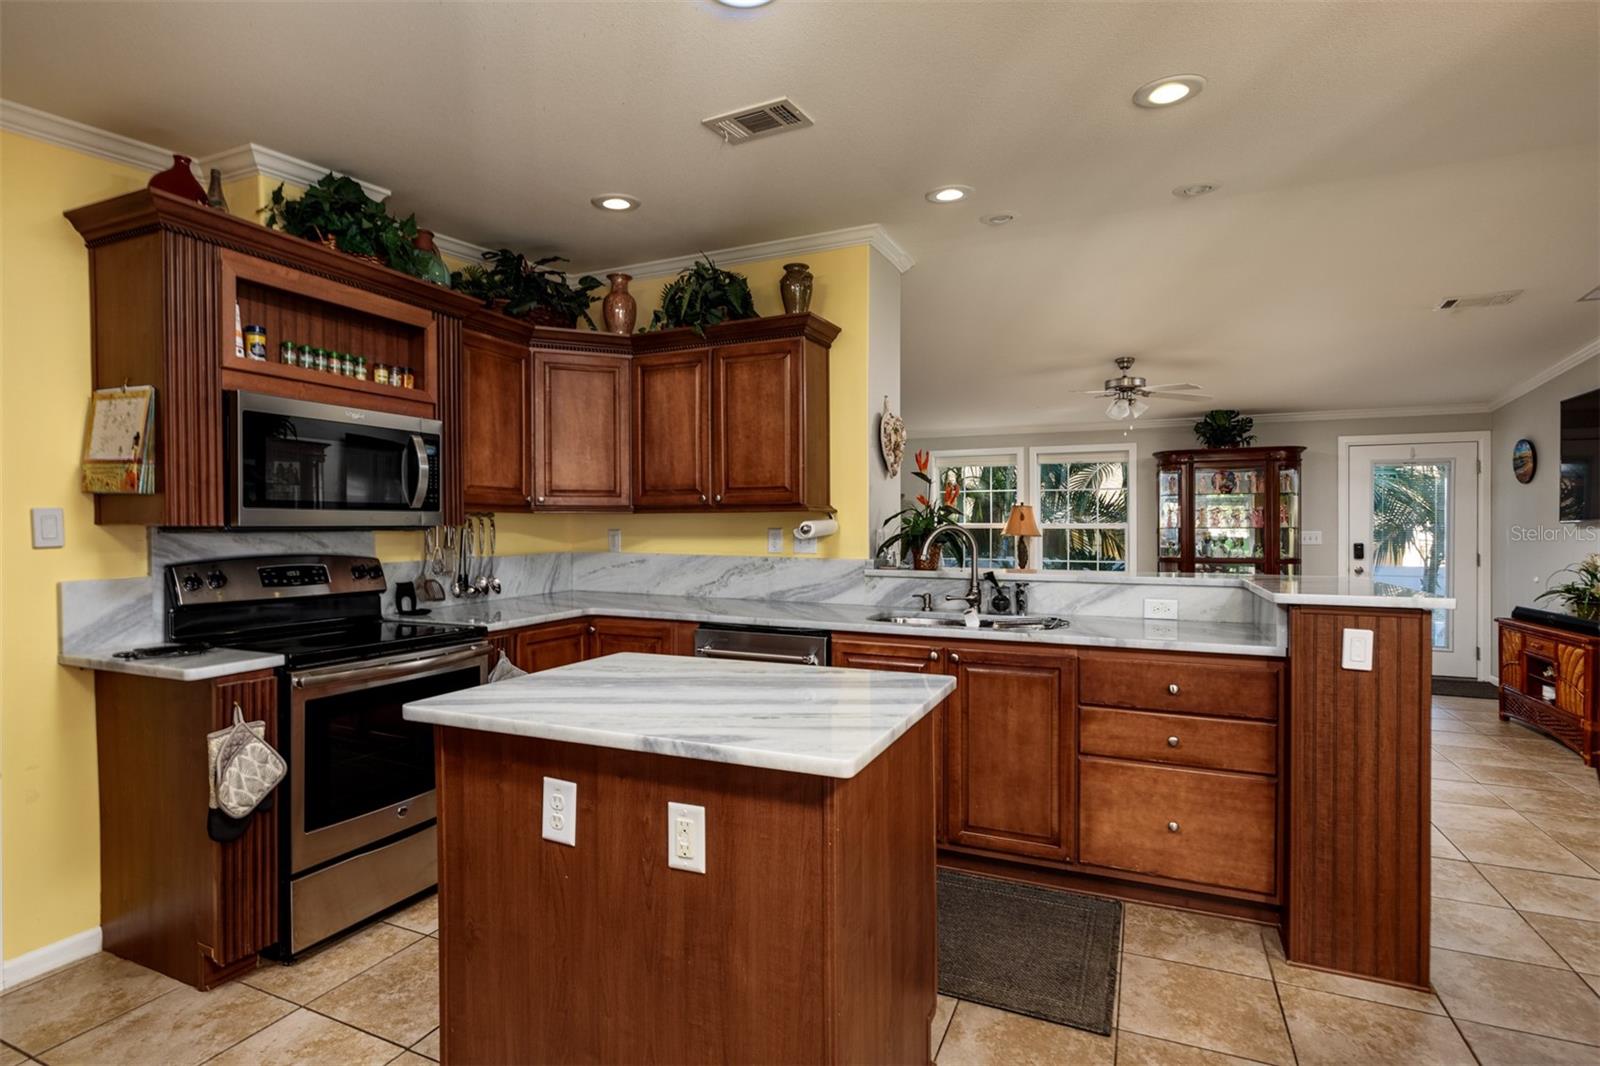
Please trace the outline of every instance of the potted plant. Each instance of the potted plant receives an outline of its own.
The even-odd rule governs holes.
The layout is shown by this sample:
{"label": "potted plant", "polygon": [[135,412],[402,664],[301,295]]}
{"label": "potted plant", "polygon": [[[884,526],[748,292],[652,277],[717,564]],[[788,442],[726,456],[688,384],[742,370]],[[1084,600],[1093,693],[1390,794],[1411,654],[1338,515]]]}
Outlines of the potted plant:
{"label": "potted plant", "polygon": [[[926,450],[918,450],[914,457],[917,469],[912,473],[925,484],[925,491],[917,495],[913,504],[890,516],[884,525],[899,522],[899,531],[884,540],[879,549],[880,553],[897,544],[903,545],[911,557],[914,570],[935,570],[939,569],[944,541],[936,542],[924,559],[924,550],[929,534],[940,525],[959,522],[961,515],[954,505],[960,491],[954,481],[947,482],[935,493],[932,476],[928,473],[930,456]],[[958,563],[964,561],[964,547],[959,540],[952,538],[948,541],[956,551]],[[933,495],[938,495],[939,503],[930,502]]]}
{"label": "potted plant", "polygon": [[662,291],[660,308],[654,312],[647,331],[687,326],[703,337],[706,328],[727,321],[759,317],[755,310],[747,279],[743,275],[720,269],[707,256],[681,271]]}
{"label": "potted plant", "polygon": [[1552,578],[1565,574],[1573,574],[1574,580],[1548,587],[1536,597],[1536,601],[1553,598],[1564,601],[1565,611],[1577,617],[1589,620],[1600,620],[1600,554],[1592,554],[1584,560],[1558,571]]}
{"label": "potted plant", "polygon": [[456,290],[483,300],[486,306],[498,307],[510,315],[528,318],[538,324],[572,328],[582,316],[592,328],[597,328],[589,312],[593,292],[603,284],[592,275],[584,275],[573,285],[562,270],[550,264],[567,261],[561,256],[548,256],[531,262],[521,253],[502,248],[483,253],[484,264],[473,264],[451,274],[451,284]]}
{"label": "potted plant", "polygon": [[384,265],[416,277],[444,283],[437,258],[416,247],[418,231],[414,215],[401,220],[389,215],[383,204],[369,197],[355,180],[328,172],[296,199],[288,199],[283,183],[274,190],[264,211],[269,227],[336,248],[340,251]]}
{"label": "potted plant", "polygon": [[1208,411],[1193,427],[1197,438],[1204,447],[1220,449],[1244,447],[1254,442],[1253,419],[1242,415],[1236,410],[1218,410]]}

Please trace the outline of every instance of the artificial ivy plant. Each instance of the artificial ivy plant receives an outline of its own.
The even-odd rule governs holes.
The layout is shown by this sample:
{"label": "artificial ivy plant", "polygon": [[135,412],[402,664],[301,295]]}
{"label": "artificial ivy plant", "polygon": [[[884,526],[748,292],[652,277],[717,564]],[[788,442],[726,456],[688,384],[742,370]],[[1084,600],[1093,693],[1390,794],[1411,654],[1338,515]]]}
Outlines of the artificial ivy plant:
{"label": "artificial ivy plant", "polygon": [[1197,438],[1206,448],[1234,448],[1247,446],[1254,442],[1253,419],[1241,415],[1239,411],[1218,409],[1207,412],[1193,427]]}
{"label": "artificial ivy plant", "polygon": [[662,290],[660,307],[653,314],[647,331],[687,326],[704,337],[706,328],[727,321],[759,317],[753,306],[753,300],[746,276],[719,268],[706,256],[684,270]]}
{"label": "artificial ivy plant", "polygon": [[542,311],[566,325],[574,325],[580,316],[593,328],[597,328],[589,312],[593,294],[603,283],[593,275],[584,275],[572,283],[564,271],[552,264],[567,262],[564,257],[551,255],[530,261],[521,253],[502,248],[483,253],[484,263],[470,265],[451,275],[451,285],[457,290],[490,303],[503,299],[507,314],[520,317]]}
{"label": "artificial ivy plant", "polygon": [[354,179],[329,172],[312,185],[297,200],[287,197],[282,183],[272,192],[270,202],[264,209],[268,226],[319,243],[331,239],[340,252],[374,259],[402,272],[442,284],[446,281],[436,258],[414,246],[418,231],[414,214],[401,220],[390,215],[382,203],[371,198]]}

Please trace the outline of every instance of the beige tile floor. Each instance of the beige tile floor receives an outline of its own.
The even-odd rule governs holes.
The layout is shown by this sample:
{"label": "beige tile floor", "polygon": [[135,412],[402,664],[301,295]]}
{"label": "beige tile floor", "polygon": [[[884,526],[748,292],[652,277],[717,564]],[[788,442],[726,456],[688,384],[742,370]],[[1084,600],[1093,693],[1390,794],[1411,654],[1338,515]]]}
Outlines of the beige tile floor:
{"label": "beige tile floor", "polygon": [[[1276,933],[1243,923],[1138,905],[1126,907],[1115,1033],[1107,1038],[940,996],[932,1037],[940,1064],[1220,1064],[1248,1062],[1351,1066],[1369,1063],[1600,1063],[1600,789],[1595,774],[1562,748],[1516,725],[1498,722],[1492,701],[1439,698],[1434,700],[1433,995],[1300,969],[1285,962]],[[288,967],[271,966],[210,994],[201,994],[125,961],[103,954],[0,995],[0,1066],[35,1060],[50,1063],[400,1064],[423,1066],[439,1056],[436,899],[429,898]]]}

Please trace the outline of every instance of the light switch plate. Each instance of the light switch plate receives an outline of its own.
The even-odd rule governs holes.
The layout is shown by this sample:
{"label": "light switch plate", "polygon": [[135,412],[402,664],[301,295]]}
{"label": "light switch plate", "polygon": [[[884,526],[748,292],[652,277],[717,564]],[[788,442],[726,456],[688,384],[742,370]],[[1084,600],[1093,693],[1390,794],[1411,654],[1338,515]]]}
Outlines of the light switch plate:
{"label": "light switch plate", "polygon": [[704,806],[668,802],[668,864],[671,868],[704,874],[706,870],[705,831],[705,810]]}
{"label": "light switch plate", "polygon": [[783,527],[769,527],[767,530],[767,551],[770,553],[781,553],[783,550]]}
{"label": "light switch plate", "polygon": [[1373,671],[1374,631],[1369,629],[1347,628],[1342,631],[1342,654],[1341,665],[1344,669],[1358,671]]}
{"label": "light switch plate", "polygon": [[576,798],[576,783],[545,776],[542,813],[542,835],[544,839],[569,846],[575,846],[577,809]]}
{"label": "light switch plate", "polygon": [[807,537],[795,536],[793,548],[795,554],[817,554],[817,538],[813,537]]}
{"label": "light switch plate", "polygon": [[1322,532],[1319,530],[1304,530],[1302,533],[1302,544],[1306,546],[1320,546],[1322,543]]}
{"label": "light switch plate", "polygon": [[32,545],[35,549],[54,548],[62,548],[65,544],[64,517],[62,508],[34,508],[30,511],[32,527]]}
{"label": "light switch plate", "polygon": [[608,543],[609,551],[613,553],[620,553],[622,550],[622,533],[620,529],[608,529]]}

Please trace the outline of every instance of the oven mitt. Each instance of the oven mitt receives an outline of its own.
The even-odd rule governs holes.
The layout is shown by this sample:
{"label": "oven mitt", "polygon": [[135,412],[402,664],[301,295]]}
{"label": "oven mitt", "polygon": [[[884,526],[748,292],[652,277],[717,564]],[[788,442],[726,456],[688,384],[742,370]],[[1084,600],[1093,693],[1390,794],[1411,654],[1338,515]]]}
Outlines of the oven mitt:
{"label": "oven mitt", "polygon": [[505,653],[501,651],[499,659],[487,678],[487,682],[492,683],[526,675],[527,672],[516,666]]}
{"label": "oven mitt", "polygon": [[240,706],[236,703],[234,709],[234,724],[222,732],[213,763],[213,785],[217,809],[230,818],[241,819],[255,809],[286,775],[286,764],[278,752],[263,740],[265,722],[245,723]]}

